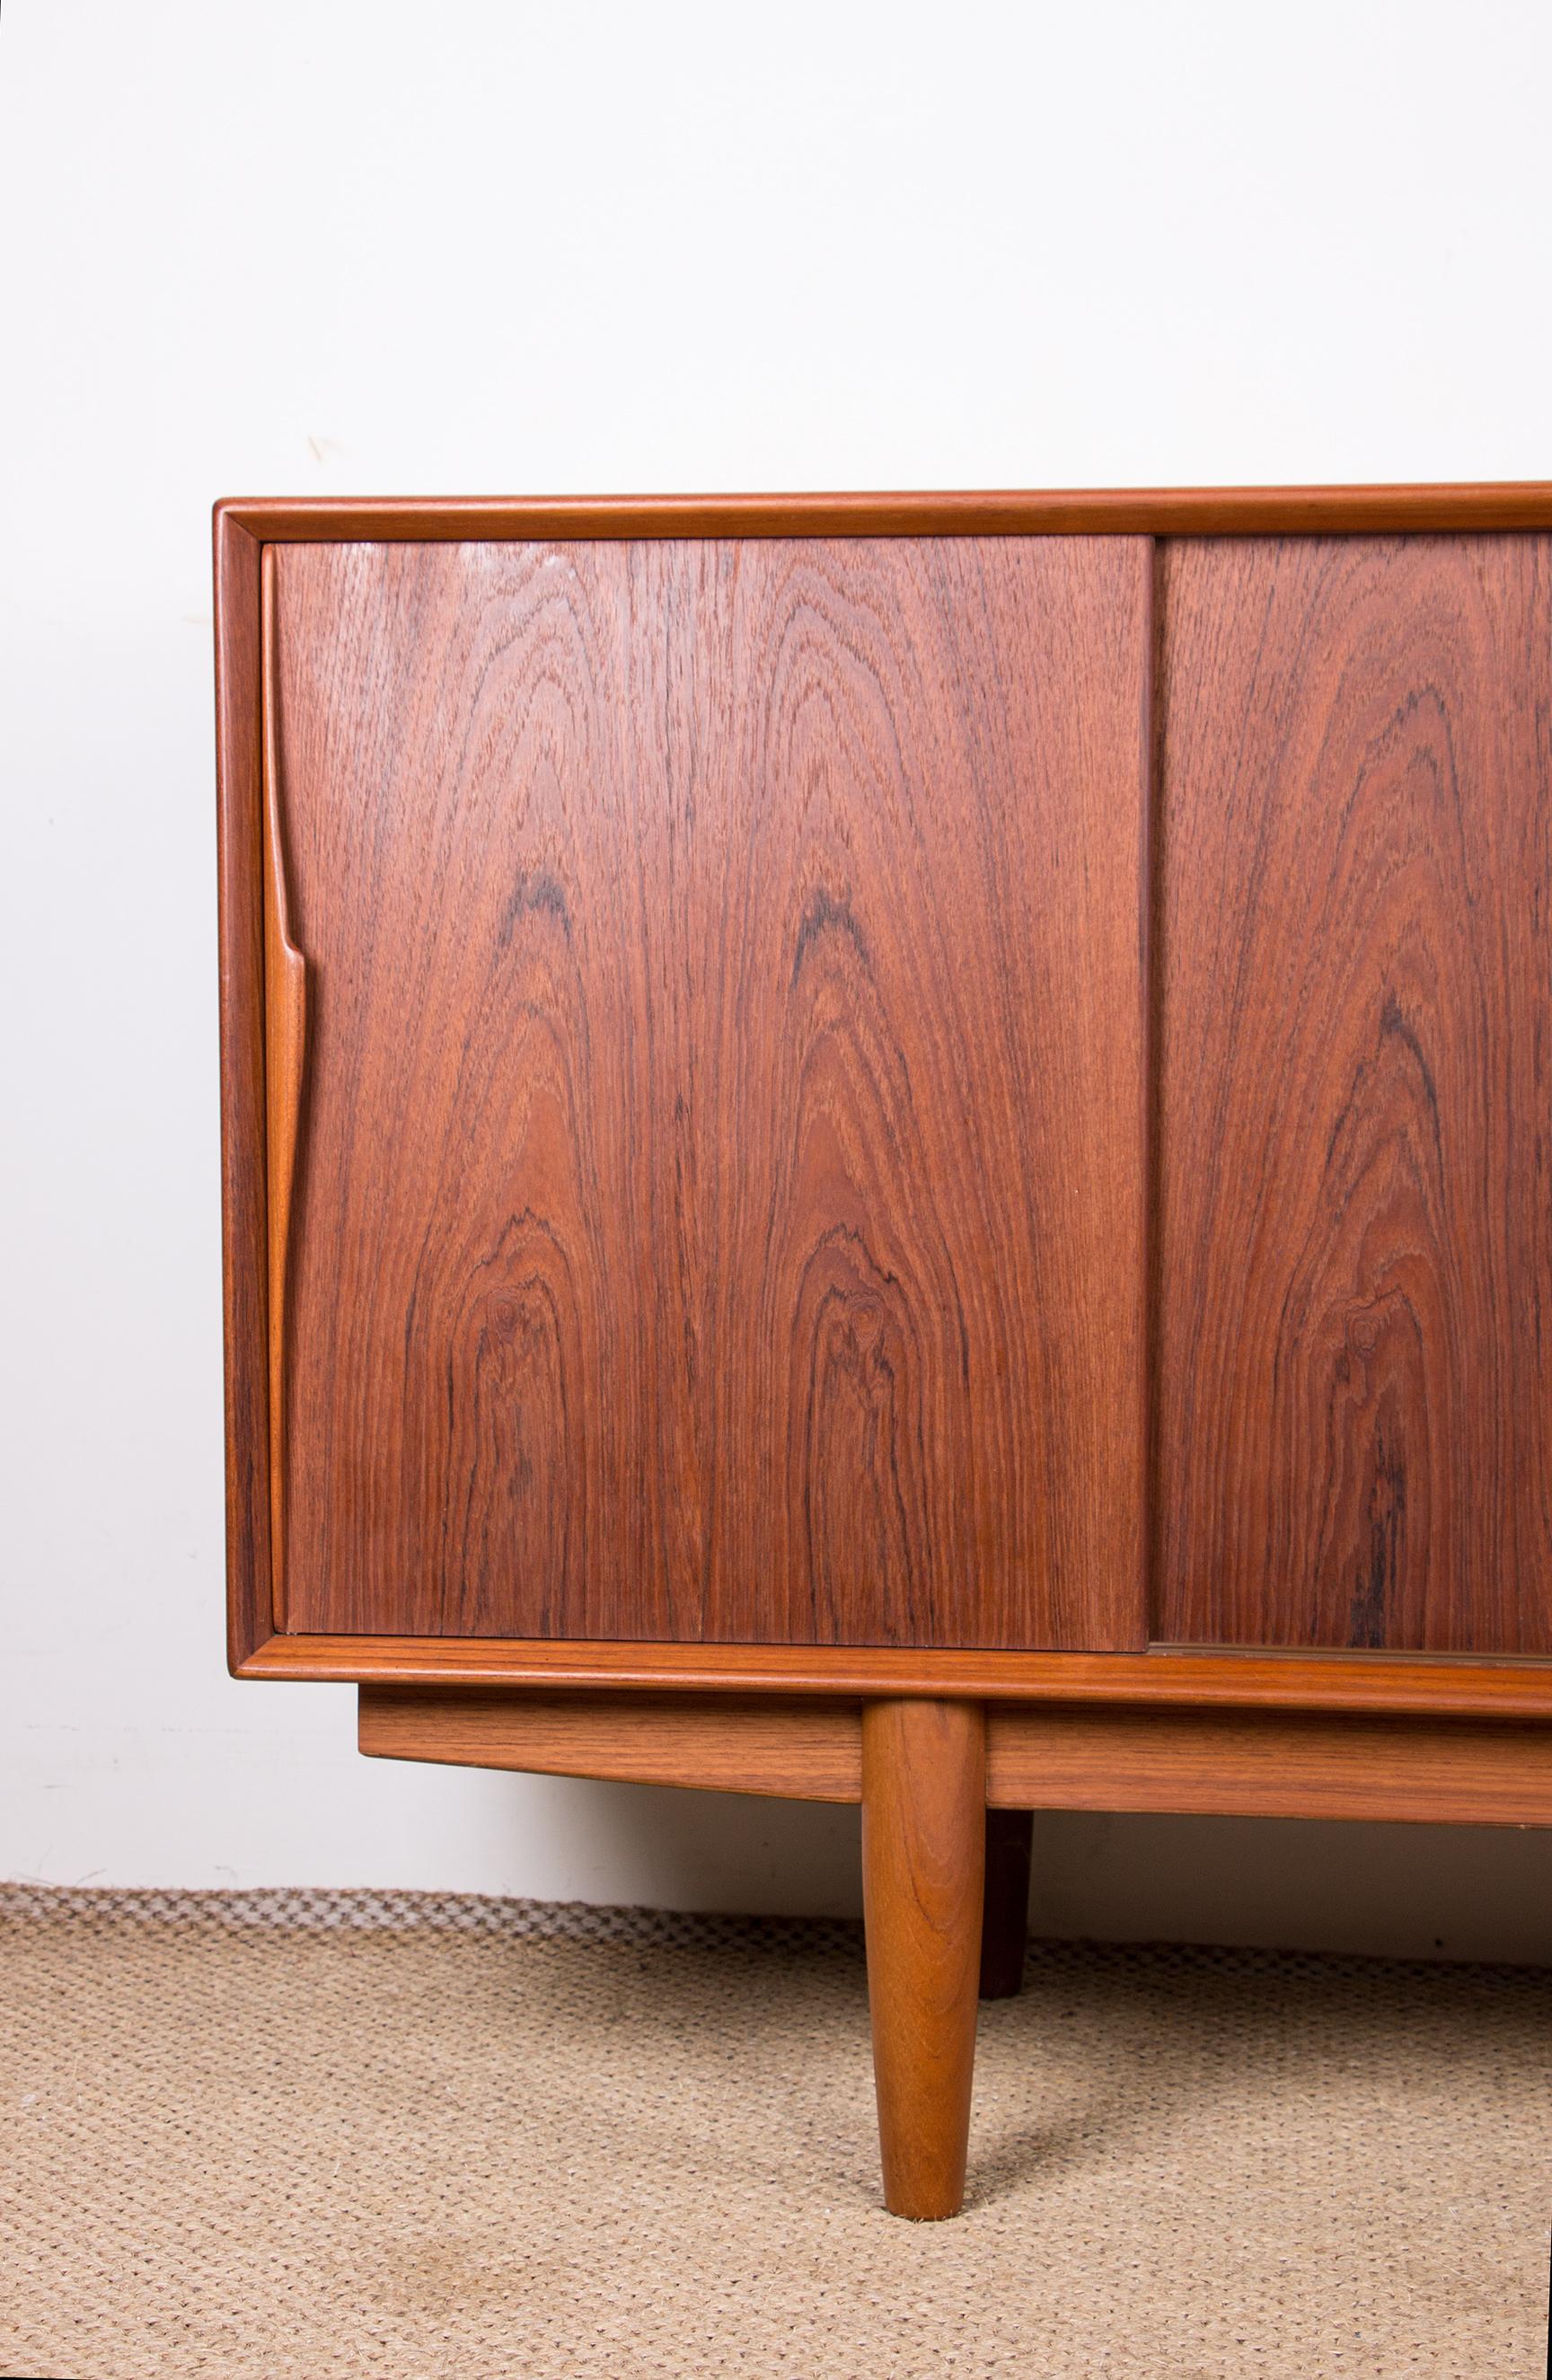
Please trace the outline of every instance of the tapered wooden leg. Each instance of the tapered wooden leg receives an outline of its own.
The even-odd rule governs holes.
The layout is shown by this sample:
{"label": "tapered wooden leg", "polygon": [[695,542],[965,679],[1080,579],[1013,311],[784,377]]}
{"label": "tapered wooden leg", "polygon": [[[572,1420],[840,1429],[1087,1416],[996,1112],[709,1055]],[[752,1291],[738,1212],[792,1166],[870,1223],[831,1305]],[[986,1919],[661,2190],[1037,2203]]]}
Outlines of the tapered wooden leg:
{"label": "tapered wooden leg", "polygon": [[963,2201],[974,2063],[984,1885],[985,1828],[985,1725],[979,1706],[927,1700],[902,1700],[866,1705],[862,1723],[863,1875],[869,1998],[884,2193],[890,2212],[919,2220],[955,2215]]}
{"label": "tapered wooden leg", "polygon": [[985,1898],[980,1960],[979,1995],[983,2001],[1016,1996],[1022,1988],[1027,1940],[1027,1920],[1032,1853],[1033,1813],[1026,1811],[988,1808],[986,1815]]}

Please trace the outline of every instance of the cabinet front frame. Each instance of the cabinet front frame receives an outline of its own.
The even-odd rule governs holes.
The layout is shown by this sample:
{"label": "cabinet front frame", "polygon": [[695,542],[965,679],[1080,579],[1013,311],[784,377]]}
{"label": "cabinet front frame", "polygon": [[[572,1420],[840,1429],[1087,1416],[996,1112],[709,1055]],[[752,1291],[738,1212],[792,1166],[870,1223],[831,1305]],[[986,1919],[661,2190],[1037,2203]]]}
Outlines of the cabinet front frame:
{"label": "cabinet front frame", "polygon": [[1028,1653],[930,1649],[303,1635],[277,1624],[272,1567],[263,854],[262,556],[264,545],[300,541],[664,539],[707,537],[1091,535],[1227,537],[1552,530],[1552,483],[1411,487],[507,500],[249,499],[215,507],[215,545],[229,1658],[233,1674],[374,1682],[583,1688],[838,1696],[963,1696],[978,1700],[1424,1714],[1519,1720],[1552,1717],[1552,1659],[1374,1652],[1311,1654],[1152,1646],[1142,1654]]}

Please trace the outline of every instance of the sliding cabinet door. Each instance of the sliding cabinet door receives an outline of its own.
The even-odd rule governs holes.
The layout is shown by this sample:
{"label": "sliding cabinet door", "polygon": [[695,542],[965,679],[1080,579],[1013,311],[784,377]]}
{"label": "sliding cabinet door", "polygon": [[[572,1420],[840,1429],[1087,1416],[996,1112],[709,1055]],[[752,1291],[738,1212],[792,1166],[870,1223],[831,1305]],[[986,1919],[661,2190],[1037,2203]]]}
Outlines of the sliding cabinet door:
{"label": "sliding cabinet door", "polygon": [[1158,841],[1158,1151],[1156,1628],[1170,1640],[1473,1651],[1552,1652],[1552,540],[1530,535],[1173,542],[1161,549]]}
{"label": "sliding cabinet door", "polygon": [[273,812],[285,926],[306,969],[305,1049],[285,1207],[275,1434],[285,1624],[294,1630],[977,1646],[1130,1646],[1143,1642],[1143,874],[1151,565],[1146,540],[942,539],[515,544],[306,544],[271,549]]}

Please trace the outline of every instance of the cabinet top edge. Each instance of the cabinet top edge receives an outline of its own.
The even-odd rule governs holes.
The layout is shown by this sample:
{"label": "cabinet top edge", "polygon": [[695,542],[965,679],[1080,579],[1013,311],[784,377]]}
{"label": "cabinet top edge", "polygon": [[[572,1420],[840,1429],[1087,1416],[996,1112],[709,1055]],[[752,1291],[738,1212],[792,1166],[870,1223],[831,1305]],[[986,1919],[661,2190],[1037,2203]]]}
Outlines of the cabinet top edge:
{"label": "cabinet top edge", "polygon": [[894,492],[489,497],[240,497],[221,499],[213,508],[217,538],[236,533],[269,542],[692,539],[718,537],[1002,535],[1243,536],[1552,529],[1552,481],[1446,484]]}

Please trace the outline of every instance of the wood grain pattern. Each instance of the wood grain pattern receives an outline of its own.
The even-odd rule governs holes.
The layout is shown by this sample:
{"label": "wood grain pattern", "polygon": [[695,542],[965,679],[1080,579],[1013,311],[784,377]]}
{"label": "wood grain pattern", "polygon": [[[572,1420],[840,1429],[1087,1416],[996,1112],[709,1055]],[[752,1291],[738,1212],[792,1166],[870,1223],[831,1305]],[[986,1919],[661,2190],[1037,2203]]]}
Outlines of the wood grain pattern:
{"label": "wood grain pattern", "polygon": [[634,1689],[818,1695],[963,1697],[991,1701],[1071,1701],[1126,1706],[1438,1714],[1497,1722],[1552,1718],[1552,1663],[1361,1653],[1209,1653],[1157,1646],[1141,1655],[1027,1654],[929,1648],[714,1645],[609,1640],[588,1642],[276,1633],[236,1665],[238,1676],[328,1682]]}
{"label": "wood grain pattern", "polygon": [[846,1803],[861,1798],[861,1724],[858,1706],[834,1702],[787,1703],[747,1697],[487,1693],[454,1688],[439,1690],[366,1685],[359,1694],[358,1749],[371,1755]]}
{"label": "wood grain pattern", "polygon": [[1134,1645],[1141,1643],[1142,996],[1139,935],[1150,572],[1142,542],[945,539],[283,548],[278,558],[280,712],[294,929],[316,986],[286,1362],[289,1624],[304,1631],[943,1645]]}
{"label": "wood grain pattern", "polygon": [[1094,1710],[1057,1706],[1037,1710],[1006,1706],[988,1713],[987,1796],[993,1806],[1457,1824],[1552,1826],[1552,1726],[1484,1726],[1437,1719],[1263,1713]]}
{"label": "wood grain pattern", "polygon": [[1216,536],[1388,533],[1449,530],[1552,529],[1552,482],[1494,482],[1434,485],[1388,484],[1143,490],[1023,491],[382,499],[342,497],[228,499],[216,507],[219,520],[261,540],[344,541],[690,538],[1017,536]]}
{"label": "wood grain pattern", "polygon": [[985,1721],[979,1707],[966,1704],[920,1701],[869,1703],[862,1718],[862,1854],[870,2018],[885,2200],[891,2213],[914,2219],[940,2219],[957,2214],[963,2199],[975,2054],[984,1884]]}
{"label": "wood grain pattern", "polygon": [[1157,1633],[1182,1641],[1545,1653],[1552,1649],[1552,540],[1538,536],[1173,544],[1164,554],[1159,700],[1162,824]]}

